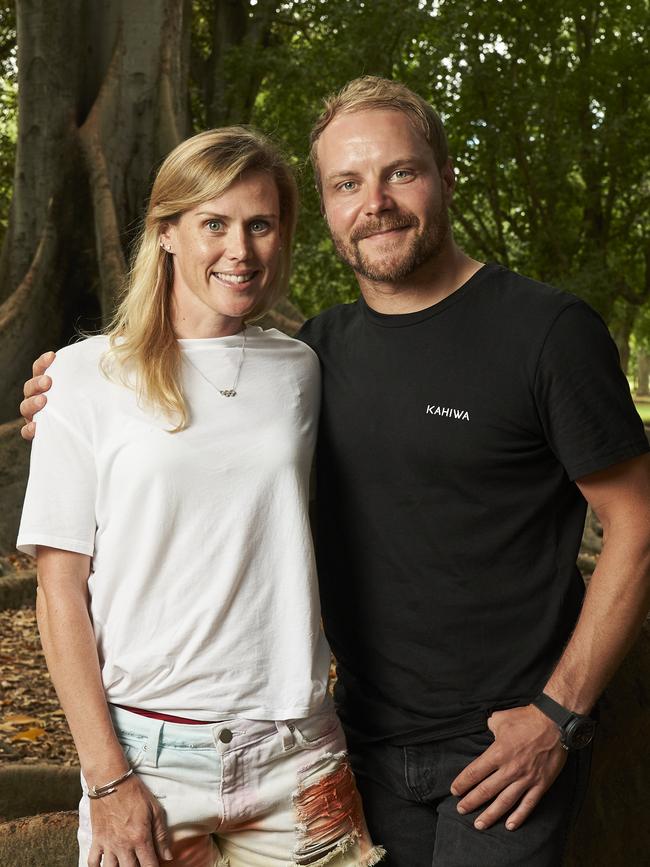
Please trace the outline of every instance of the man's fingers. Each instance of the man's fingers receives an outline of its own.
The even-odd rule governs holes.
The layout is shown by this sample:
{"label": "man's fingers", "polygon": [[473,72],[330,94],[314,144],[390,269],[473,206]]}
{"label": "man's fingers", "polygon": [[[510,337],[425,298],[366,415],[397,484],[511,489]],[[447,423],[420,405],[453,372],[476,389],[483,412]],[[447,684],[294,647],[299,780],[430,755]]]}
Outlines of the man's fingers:
{"label": "man's fingers", "polygon": [[546,786],[537,786],[530,789],[527,793],[521,800],[518,807],[508,817],[506,821],[506,829],[513,831],[520,827],[523,823],[533,811],[541,799],[546,790]]}
{"label": "man's fingers", "polygon": [[478,830],[483,830],[491,826],[518,804],[529,788],[528,784],[519,780],[505,786],[499,794],[485,810],[477,816],[474,825]]}
{"label": "man's fingers", "polygon": [[464,768],[462,772],[451,782],[451,793],[456,796],[462,796],[478,785],[495,771],[499,768],[500,764],[496,757],[496,751],[494,745],[491,745],[477,758]]}
{"label": "man's fingers", "polygon": [[36,378],[42,375],[52,363],[55,357],[55,353],[52,351],[48,351],[44,353],[33,363],[32,368],[33,377]]}
{"label": "man's fingers", "polygon": [[26,421],[31,422],[35,414],[45,406],[47,399],[44,395],[37,395],[37,396],[25,398],[20,405],[20,412],[22,416]]}
{"label": "man's fingers", "polygon": [[29,422],[22,427],[20,432],[22,437],[27,441],[30,442],[32,441],[35,435],[35,422]]}
{"label": "man's fingers", "polygon": [[477,784],[472,789],[457,805],[457,811],[463,814],[472,812],[498,796],[502,792],[512,784],[516,782],[516,778],[506,772],[505,768],[501,768]]}
{"label": "man's fingers", "polygon": [[42,375],[28,380],[24,383],[23,392],[25,398],[30,398],[42,394],[50,388],[52,384],[51,378],[47,375]]}

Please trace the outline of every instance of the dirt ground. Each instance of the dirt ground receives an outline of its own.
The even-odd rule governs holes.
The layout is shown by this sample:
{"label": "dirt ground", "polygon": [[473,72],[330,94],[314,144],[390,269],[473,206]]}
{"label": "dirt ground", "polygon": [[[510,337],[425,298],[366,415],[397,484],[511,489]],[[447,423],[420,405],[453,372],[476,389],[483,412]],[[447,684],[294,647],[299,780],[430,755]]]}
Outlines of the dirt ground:
{"label": "dirt ground", "polygon": [[76,764],[77,760],[73,742],[46,667],[36,625],[35,610],[27,608],[14,610],[0,611],[0,763],[14,762],[31,763],[44,762],[62,764]]}

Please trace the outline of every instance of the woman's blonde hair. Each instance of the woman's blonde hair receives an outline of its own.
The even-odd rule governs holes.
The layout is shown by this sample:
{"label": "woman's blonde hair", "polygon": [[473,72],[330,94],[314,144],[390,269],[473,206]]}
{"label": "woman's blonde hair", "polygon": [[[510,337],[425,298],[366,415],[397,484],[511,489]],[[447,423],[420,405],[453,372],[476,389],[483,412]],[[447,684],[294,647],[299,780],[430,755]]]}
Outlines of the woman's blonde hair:
{"label": "woman's blonde hair", "polygon": [[247,315],[247,320],[257,319],[272,308],[287,290],[291,263],[291,250],[298,209],[298,191],[292,171],[274,144],[259,132],[249,128],[234,126],[206,131],[183,141],[166,157],[156,176],[133,261],[115,314],[107,329],[110,347],[102,362],[102,370],[113,379],[117,371],[122,382],[135,388],[140,402],[159,409],[179,421],[173,431],[183,430],[189,424],[189,414],[181,382],[181,354],[171,320],[171,294],[174,272],[173,257],[161,247],[161,231],[165,224],[176,221],[185,211],[221,195],[247,172],[268,172],[274,179],[278,190],[282,246],[277,273],[263,300]]}

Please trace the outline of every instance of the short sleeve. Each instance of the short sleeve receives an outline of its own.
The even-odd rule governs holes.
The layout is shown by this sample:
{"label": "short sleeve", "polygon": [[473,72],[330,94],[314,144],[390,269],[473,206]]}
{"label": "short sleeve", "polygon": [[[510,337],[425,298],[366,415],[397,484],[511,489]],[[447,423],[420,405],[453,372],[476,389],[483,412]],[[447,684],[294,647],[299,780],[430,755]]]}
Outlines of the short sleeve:
{"label": "short sleeve", "polygon": [[563,310],[557,317],[548,332],[539,356],[534,384],[534,395],[539,416],[550,446],[572,481],[648,451],[649,447],[643,425],[634,405],[627,380],[621,369],[617,348],[600,316],[583,302],[578,301]]}
{"label": "short sleeve", "polygon": [[37,544],[89,555],[93,555],[95,532],[96,471],[92,445],[90,410],[88,398],[81,384],[78,371],[84,360],[77,346],[62,351],[49,370],[53,382],[46,406],[36,415],[37,432],[32,445],[29,476],[17,544],[18,550],[34,556]]}

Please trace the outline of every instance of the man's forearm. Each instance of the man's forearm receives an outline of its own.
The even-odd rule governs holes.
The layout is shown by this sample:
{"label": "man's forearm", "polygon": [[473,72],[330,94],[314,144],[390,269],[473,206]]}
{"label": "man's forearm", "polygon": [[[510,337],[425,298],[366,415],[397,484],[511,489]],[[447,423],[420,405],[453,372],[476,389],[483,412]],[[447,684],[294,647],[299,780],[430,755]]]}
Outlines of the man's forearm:
{"label": "man's forearm", "polygon": [[568,709],[581,713],[589,712],[635,640],[650,606],[650,538],[644,526],[635,531],[622,526],[606,532],[604,545],[586,594],[582,610],[574,632],[544,690],[552,698]]}

